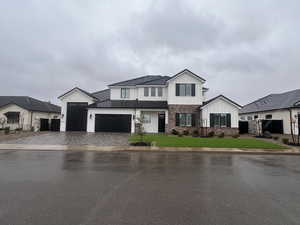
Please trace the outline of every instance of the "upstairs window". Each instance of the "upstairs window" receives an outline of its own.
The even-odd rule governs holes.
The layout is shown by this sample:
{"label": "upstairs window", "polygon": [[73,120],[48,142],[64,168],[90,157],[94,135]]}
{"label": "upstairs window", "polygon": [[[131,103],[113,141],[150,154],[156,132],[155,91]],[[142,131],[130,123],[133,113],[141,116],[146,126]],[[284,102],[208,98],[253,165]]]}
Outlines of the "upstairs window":
{"label": "upstairs window", "polygon": [[149,96],[149,89],[150,88],[146,87],[144,89],[144,96],[147,97]]}
{"label": "upstairs window", "polygon": [[265,119],[272,119],[272,114],[267,114],[265,117]]}
{"label": "upstairs window", "polygon": [[176,96],[195,96],[195,84],[176,84]]}
{"label": "upstairs window", "polygon": [[19,117],[20,113],[18,112],[8,112],[4,114],[7,118],[7,124],[18,124],[19,122]]}
{"label": "upstairs window", "polygon": [[121,88],[121,98],[125,99],[129,98],[129,93],[130,89],[128,88]]}
{"label": "upstairs window", "polygon": [[254,115],[254,119],[258,119],[258,115]]}
{"label": "upstairs window", "polygon": [[248,116],[247,119],[247,120],[251,121],[249,120],[252,120],[252,116]]}
{"label": "upstairs window", "polygon": [[231,126],[231,114],[219,113],[210,113],[210,127],[213,128],[230,128]]}
{"label": "upstairs window", "polygon": [[144,114],[143,117],[142,121],[143,119],[143,123],[151,123],[151,115],[149,114]]}
{"label": "upstairs window", "polygon": [[154,96],[152,97],[156,96],[156,88],[155,87],[151,87],[151,96]]}
{"label": "upstairs window", "polygon": [[161,97],[163,95],[163,91],[162,87],[158,87],[157,92],[159,97]]}

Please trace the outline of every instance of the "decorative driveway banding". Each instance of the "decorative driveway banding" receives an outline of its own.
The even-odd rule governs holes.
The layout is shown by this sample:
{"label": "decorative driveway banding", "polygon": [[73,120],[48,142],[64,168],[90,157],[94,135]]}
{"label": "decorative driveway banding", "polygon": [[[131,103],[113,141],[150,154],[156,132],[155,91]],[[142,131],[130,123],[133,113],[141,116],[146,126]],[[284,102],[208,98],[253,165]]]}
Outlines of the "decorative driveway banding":
{"label": "decorative driveway banding", "polygon": [[128,138],[130,134],[126,133],[97,133],[75,132],[48,132],[50,133],[45,133],[35,136],[26,137],[13,140],[4,140],[0,141],[0,144],[14,144],[37,145],[70,145],[72,146],[81,145],[108,146],[128,146]]}

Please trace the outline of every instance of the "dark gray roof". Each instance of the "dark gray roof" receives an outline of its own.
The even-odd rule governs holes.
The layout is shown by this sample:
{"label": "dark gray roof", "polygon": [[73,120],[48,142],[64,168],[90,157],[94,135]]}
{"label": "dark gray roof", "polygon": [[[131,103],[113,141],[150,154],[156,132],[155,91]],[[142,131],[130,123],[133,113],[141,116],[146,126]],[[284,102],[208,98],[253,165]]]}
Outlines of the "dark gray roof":
{"label": "dark gray roof", "polygon": [[257,112],[274,110],[279,109],[283,109],[296,107],[300,107],[300,89],[296,89],[298,90],[295,90],[279,94],[271,94],[244,106],[240,111],[240,113],[244,113]]}
{"label": "dark gray roof", "polygon": [[0,96],[0,107],[2,107],[10,104],[14,104],[19,106],[30,111],[47,112],[56,113],[60,113],[61,109],[59,106],[52,104],[48,102],[41,101],[27,96]]}
{"label": "dark gray roof", "polygon": [[148,82],[156,80],[160,80],[160,79],[165,77],[158,75],[146,75],[148,76],[144,76],[128,80],[116,83],[109,85],[110,86],[129,86],[142,85]]}
{"label": "dark gray roof", "polygon": [[110,99],[110,89],[104,89],[106,90],[102,90],[97,92],[92,93],[92,95],[98,99],[100,101],[105,101]]}
{"label": "dark gray roof", "polygon": [[171,78],[168,76],[159,76],[159,78],[158,79],[154,79],[150,81],[145,82],[141,84],[138,85],[166,85],[167,81]]}
{"label": "dark gray roof", "polygon": [[204,106],[217,99],[221,97],[234,104],[238,106],[238,107],[242,107],[242,106],[230,99],[223,95],[219,95],[207,101],[203,102],[203,105],[201,106]]}
{"label": "dark gray roof", "polygon": [[108,101],[97,102],[92,104],[87,107],[90,108],[136,108],[155,109],[167,109],[168,107],[167,101],[146,101],[128,100],[106,100]]}

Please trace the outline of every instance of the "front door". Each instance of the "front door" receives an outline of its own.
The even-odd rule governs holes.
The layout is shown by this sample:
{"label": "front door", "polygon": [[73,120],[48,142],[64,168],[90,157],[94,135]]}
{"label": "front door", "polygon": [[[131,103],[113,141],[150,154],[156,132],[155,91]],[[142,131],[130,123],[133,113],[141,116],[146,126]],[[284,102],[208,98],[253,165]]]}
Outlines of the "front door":
{"label": "front door", "polygon": [[159,113],[158,124],[158,132],[163,133],[165,132],[165,114],[163,113]]}

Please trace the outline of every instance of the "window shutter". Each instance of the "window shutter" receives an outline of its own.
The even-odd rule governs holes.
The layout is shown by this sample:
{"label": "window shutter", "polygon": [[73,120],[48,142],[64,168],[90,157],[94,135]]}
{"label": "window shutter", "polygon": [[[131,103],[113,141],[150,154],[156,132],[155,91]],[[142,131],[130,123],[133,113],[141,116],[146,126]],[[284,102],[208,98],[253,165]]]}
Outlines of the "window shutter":
{"label": "window shutter", "polygon": [[180,88],[179,84],[176,84],[176,96],[179,96],[179,88]]}
{"label": "window shutter", "polygon": [[192,84],[192,89],[191,87],[192,91],[191,89],[191,95],[194,96],[195,96],[195,84]]}
{"label": "window shutter", "polygon": [[226,114],[227,127],[230,128],[231,128],[231,114]]}
{"label": "window shutter", "polygon": [[215,124],[215,118],[214,114],[211,113],[210,116],[210,127],[213,128]]}
{"label": "window shutter", "polygon": [[179,126],[179,113],[177,113],[175,114],[176,126]]}
{"label": "window shutter", "polygon": [[196,125],[196,114],[192,114],[192,127],[195,127]]}

